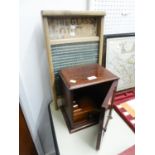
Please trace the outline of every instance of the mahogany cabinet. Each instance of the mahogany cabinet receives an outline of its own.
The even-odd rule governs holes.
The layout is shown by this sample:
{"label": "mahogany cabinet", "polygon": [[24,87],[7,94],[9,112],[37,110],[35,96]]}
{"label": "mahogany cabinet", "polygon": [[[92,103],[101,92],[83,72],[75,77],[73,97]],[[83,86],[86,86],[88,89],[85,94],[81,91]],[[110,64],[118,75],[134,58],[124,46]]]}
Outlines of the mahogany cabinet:
{"label": "mahogany cabinet", "polygon": [[[96,149],[98,150],[100,147],[101,138],[102,138],[104,133],[106,130],[111,113],[113,101],[113,97],[117,86],[118,80],[119,78],[103,67],[98,64],[88,64],[90,65],[85,65],[70,67],[62,69],[59,73],[61,78],[63,93],[63,97],[61,109],[68,128],[70,132],[71,133],[90,126],[99,123],[99,128],[97,140],[97,144]],[[107,120],[104,119],[106,109],[109,109],[108,114]]]}

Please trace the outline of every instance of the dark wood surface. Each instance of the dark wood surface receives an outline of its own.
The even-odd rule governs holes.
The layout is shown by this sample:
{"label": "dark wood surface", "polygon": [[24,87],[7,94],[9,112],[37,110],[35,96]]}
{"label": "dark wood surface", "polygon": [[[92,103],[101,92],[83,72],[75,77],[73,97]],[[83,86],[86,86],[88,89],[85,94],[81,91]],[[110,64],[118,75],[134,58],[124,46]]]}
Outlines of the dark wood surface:
{"label": "dark wood surface", "polygon": [[21,109],[21,106],[19,109],[19,155],[38,155],[31,136],[25,120],[23,113]]}
{"label": "dark wood surface", "polygon": [[[84,87],[87,86],[104,82],[108,82],[109,81],[118,79],[118,77],[113,74],[109,71],[101,66],[97,64],[89,64],[91,65],[86,65],[73,67],[65,68],[60,71],[60,75],[67,88],[71,90]],[[95,78],[97,79],[89,80],[86,78],[91,77],[93,76],[97,77]],[[71,80],[76,81],[75,83],[71,82]]]}
{"label": "dark wood surface", "polygon": [[[105,133],[106,132],[109,121],[112,117],[112,109],[114,101],[114,97],[116,90],[118,82],[118,80],[115,80],[112,84],[108,92],[102,105],[102,107],[105,107],[100,109],[102,110],[102,111],[100,115],[99,124],[99,130],[97,139],[96,150],[99,150],[101,145],[102,140]],[[105,119],[104,115],[105,111],[107,111],[108,109],[108,115]]]}
{"label": "dark wood surface", "polygon": [[101,111],[99,122],[99,128],[98,133],[96,146],[96,150],[99,150],[101,145],[101,142],[105,132],[103,126],[105,119],[104,120],[105,112],[105,108],[102,108]]}
{"label": "dark wood surface", "polygon": [[112,100],[114,96],[112,95],[115,93],[118,82],[118,80],[117,80],[113,81],[113,83],[111,85],[111,86],[108,91],[104,100],[102,104],[102,108],[103,107],[107,109],[110,105],[111,106],[113,102]]}
{"label": "dark wood surface", "polygon": [[[95,124],[99,122],[99,133],[95,133],[98,135],[96,149],[98,150],[100,148],[102,136],[102,133],[106,131],[102,130],[104,129],[103,125],[104,121],[104,111],[110,107],[108,106],[112,107],[113,99],[114,92],[115,92],[118,81],[119,78],[103,67],[97,64],[89,64],[91,65],[86,65],[66,68],[61,70],[60,72],[60,76],[62,81],[63,91],[63,101],[64,101],[63,105],[61,109],[68,128],[70,133],[77,131]],[[106,127],[104,128],[107,128],[107,124]]]}
{"label": "dark wood surface", "polygon": [[90,121],[84,122],[80,124],[72,126],[71,127],[71,122],[69,120],[68,115],[67,115],[65,110],[63,106],[62,105],[61,109],[63,116],[67,126],[69,132],[72,133],[76,132],[85,128],[89,127],[98,123],[97,119],[96,121]]}

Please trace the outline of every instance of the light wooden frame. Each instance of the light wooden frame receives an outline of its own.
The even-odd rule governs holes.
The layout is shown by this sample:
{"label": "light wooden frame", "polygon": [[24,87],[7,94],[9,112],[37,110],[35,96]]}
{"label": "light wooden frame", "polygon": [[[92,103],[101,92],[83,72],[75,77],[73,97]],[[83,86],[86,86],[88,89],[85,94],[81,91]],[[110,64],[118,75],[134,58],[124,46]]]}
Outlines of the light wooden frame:
{"label": "light wooden frame", "polygon": [[[55,103],[55,108],[57,109],[59,108],[57,99],[60,98],[56,95],[55,84],[55,80],[54,69],[52,61],[51,50],[51,45],[63,44],[68,43],[83,42],[94,41],[98,41],[99,43],[99,58],[98,62],[101,66],[102,65],[103,55],[103,42],[104,44],[103,37],[103,29],[104,19],[105,13],[102,11],[56,11],[44,10],[41,12],[42,16],[44,31],[46,47],[47,54],[48,60],[50,77],[51,91],[53,99],[54,105]],[[97,36],[92,37],[76,38],[72,38],[55,40],[51,40],[49,35],[49,31],[48,18],[51,18],[49,17],[54,17],[58,18],[63,17],[95,17],[97,20]]]}

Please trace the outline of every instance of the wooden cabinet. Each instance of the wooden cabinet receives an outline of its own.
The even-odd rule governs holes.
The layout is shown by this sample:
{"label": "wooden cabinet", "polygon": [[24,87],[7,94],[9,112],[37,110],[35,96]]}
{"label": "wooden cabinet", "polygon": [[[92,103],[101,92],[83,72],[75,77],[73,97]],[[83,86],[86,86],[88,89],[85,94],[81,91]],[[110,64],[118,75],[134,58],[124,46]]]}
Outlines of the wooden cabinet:
{"label": "wooden cabinet", "polygon": [[113,74],[112,73],[101,66],[97,64],[88,64],[90,65],[85,65],[73,67],[65,68],[60,71],[60,75],[62,82],[63,96],[63,100],[62,111],[68,128],[71,133],[87,127],[93,125],[97,123],[99,123],[99,131],[97,141],[97,145],[96,149],[99,149],[101,140],[103,133],[106,129],[109,119],[105,122],[104,117],[105,112],[108,108],[109,110],[109,114],[108,118],[110,118],[111,114],[111,108],[112,106],[114,93],[116,89],[118,81],[118,77]]}

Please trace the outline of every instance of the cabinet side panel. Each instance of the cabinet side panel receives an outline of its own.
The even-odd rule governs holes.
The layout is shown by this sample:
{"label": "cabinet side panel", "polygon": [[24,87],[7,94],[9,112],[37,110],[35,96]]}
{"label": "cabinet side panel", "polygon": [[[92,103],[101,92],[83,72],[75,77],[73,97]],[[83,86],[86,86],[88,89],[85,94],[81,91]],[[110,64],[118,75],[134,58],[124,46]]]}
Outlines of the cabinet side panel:
{"label": "cabinet side panel", "polygon": [[70,125],[72,125],[72,95],[70,91],[66,88],[64,84],[62,84],[63,90],[63,107],[66,113],[68,118],[66,119],[69,119]]}

